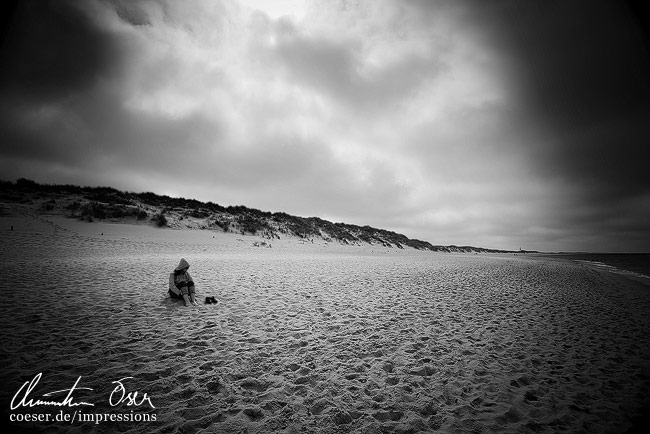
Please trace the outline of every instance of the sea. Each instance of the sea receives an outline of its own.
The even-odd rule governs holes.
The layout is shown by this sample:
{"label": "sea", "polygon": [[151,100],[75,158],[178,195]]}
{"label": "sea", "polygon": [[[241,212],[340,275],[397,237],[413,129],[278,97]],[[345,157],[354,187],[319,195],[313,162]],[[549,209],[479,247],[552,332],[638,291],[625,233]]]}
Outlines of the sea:
{"label": "sea", "polygon": [[559,253],[557,254],[546,254],[542,256],[560,258],[584,263],[613,271],[626,272],[650,279],[650,253]]}

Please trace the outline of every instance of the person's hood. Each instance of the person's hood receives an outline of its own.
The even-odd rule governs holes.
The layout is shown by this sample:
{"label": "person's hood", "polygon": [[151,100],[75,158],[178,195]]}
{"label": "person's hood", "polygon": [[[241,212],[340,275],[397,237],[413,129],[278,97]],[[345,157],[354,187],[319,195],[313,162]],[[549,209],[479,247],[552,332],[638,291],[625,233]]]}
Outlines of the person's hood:
{"label": "person's hood", "polygon": [[183,258],[180,261],[178,266],[176,267],[175,271],[179,271],[190,267],[189,263]]}

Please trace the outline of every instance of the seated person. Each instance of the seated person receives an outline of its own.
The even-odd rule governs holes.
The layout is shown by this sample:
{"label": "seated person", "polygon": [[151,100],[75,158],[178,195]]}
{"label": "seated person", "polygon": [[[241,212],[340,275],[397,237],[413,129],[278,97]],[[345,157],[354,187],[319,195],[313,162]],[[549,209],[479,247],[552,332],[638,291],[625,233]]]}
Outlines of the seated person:
{"label": "seated person", "polygon": [[189,264],[184,258],[180,260],[179,265],[175,268],[173,278],[175,286],[179,289],[186,306],[193,305],[198,305],[195,296],[195,287],[191,277],[188,271]]}

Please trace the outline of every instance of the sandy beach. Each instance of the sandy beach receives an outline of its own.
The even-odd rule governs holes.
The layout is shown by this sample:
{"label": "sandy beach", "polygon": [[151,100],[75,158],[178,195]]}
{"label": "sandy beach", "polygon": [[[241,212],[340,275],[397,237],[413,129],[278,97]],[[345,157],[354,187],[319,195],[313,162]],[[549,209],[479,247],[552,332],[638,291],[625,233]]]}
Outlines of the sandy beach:
{"label": "sandy beach", "polygon": [[[287,239],[273,240],[208,231],[160,229],[142,225],[86,223],[60,217],[4,217],[0,217],[1,264],[4,299],[0,310],[3,418],[24,414],[76,415],[74,421],[10,422],[12,430],[32,432],[219,433],[381,433],[385,432],[514,433],[624,433],[647,402],[650,389],[650,288],[644,282],[579,263],[513,254],[449,254]],[[182,256],[189,261],[200,301],[214,295],[220,303],[189,308],[167,296],[168,276]],[[23,405],[12,408],[26,394],[17,391],[41,372],[40,379],[29,396],[35,400],[48,392],[69,389],[80,378],[74,401],[87,401],[94,406]],[[122,380],[134,400],[117,400],[116,380]],[[64,392],[48,399],[63,401]]]}

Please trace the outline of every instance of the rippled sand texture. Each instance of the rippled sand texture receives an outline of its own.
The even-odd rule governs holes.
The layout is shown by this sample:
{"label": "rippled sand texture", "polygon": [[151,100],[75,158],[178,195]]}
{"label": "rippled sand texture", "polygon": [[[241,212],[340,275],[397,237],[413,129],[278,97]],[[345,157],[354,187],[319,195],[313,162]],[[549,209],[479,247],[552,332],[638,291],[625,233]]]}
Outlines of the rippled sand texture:
{"label": "rippled sand texture", "polygon": [[[133,388],[148,393],[156,407],[157,422],[62,425],[61,431],[190,433],[321,432],[458,432],[463,433],[624,432],[650,391],[650,288],[577,264],[518,256],[455,255],[381,250],[276,242],[273,248],[255,248],[251,237],[229,238],[195,230],[186,242],[179,231],[135,232],[122,236],[101,235],[36,221],[31,226],[2,234],[1,274],[10,277],[11,290],[5,290],[0,316],[3,333],[3,408],[20,385],[42,371],[44,386],[71,385],[78,376],[105,401],[112,381],[130,375]],[[165,297],[168,273],[183,256],[190,262],[200,299],[213,294],[221,303],[188,308]]]}

